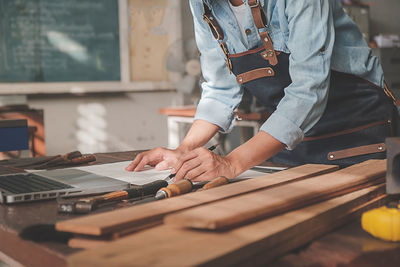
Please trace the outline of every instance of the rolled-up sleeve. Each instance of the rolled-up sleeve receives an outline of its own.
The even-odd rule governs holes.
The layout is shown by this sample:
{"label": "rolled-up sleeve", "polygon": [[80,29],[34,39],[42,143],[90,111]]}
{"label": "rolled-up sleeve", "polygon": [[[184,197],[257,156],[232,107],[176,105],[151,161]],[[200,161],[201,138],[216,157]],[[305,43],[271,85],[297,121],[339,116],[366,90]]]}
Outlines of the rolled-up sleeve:
{"label": "rolled-up sleeve", "polygon": [[293,149],[304,138],[304,134],[314,126],[321,117],[326,107],[329,89],[330,67],[335,34],[332,12],[330,6],[335,1],[323,0],[286,0],[285,13],[288,23],[288,37],[287,46],[290,52],[289,65],[289,71],[291,76],[292,82],[284,91],[285,93],[275,111],[266,122],[262,125],[261,130],[265,131],[286,145],[289,150]]}
{"label": "rolled-up sleeve", "polygon": [[231,129],[234,119],[234,110],[240,103],[242,96],[242,90],[236,80],[235,76],[229,72],[224,55],[218,45],[218,42],[213,38],[207,25],[202,18],[202,1],[198,0],[191,0],[190,5],[194,20],[194,25],[196,42],[201,55],[200,59],[201,61],[202,74],[205,80],[202,84],[202,96],[197,108],[195,119],[199,119],[207,121],[220,127],[221,131],[225,132]]}

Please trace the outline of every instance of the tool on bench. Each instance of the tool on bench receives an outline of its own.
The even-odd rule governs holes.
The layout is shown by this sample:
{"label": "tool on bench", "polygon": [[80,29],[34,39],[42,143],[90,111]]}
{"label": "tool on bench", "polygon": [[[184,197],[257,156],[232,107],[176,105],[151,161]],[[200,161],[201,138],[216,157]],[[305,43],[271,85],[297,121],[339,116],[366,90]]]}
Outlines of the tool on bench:
{"label": "tool on bench", "polygon": [[187,179],[183,179],[175,183],[169,185],[158,190],[158,191],[155,196],[155,199],[158,200],[168,198],[175,196],[184,194],[192,191],[193,187],[193,182]]}
{"label": "tool on bench", "polygon": [[205,183],[199,183],[193,184],[193,182],[187,179],[184,179],[160,189],[156,194],[155,199],[159,200],[176,196],[191,192],[195,188],[202,187],[196,191],[201,191],[217,187],[223,185],[228,184],[230,180],[226,178],[221,176],[221,177],[216,178],[213,180],[204,184]]}
{"label": "tool on bench", "polygon": [[[363,229],[375,237],[388,241],[400,241],[400,201],[398,202],[392,202],[385,206],[368,211],[363,213],[361,222]],[[386,189],[387,194],[400,194],[400,137],[386,138],[387,158]]]}
{"label": "tool on bench", "polygon": [[62,213],[72,213],[81,214],[88,213],[96,209],[102,205],[115,203],[126,199],[142,199],[147,196],[154,195],[159,189],[164,187],[168,185],[167,181],[162,180],[158,180],[144,185],[138,186],[132,186],[131,188],[113,192],[104,195],[85,198],[74,200],[63,199],[58,201],[58,211]]}
{"label": "tool on bench", "polygon": [[224,185],[229,183],[231,181],[228,178],[221,176],[205,184],[203,187],[196,191],[202,191],[217,187]]}
{"label": "tool on bench", "polygon": [[48,161],[42,163],[42,164],[32,167],[35,169],[45,169],[64,166],[71,166],[78,165],[91,162],[96,161],[96,157],[94,155],[90,154],[86,155],[82,155],[80,151],[74,151],[63,155],[59,155],[52,158]]}

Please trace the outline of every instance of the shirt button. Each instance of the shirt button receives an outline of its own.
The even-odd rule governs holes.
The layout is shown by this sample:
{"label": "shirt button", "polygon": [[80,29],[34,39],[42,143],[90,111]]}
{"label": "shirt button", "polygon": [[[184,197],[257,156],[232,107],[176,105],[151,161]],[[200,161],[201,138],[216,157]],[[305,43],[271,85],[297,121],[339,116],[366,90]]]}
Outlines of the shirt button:
{"label": "shirt button", "polygon": [[251,30],[250,29],[246,29],[245,31],[246,35],[250,35],[251,34]]}

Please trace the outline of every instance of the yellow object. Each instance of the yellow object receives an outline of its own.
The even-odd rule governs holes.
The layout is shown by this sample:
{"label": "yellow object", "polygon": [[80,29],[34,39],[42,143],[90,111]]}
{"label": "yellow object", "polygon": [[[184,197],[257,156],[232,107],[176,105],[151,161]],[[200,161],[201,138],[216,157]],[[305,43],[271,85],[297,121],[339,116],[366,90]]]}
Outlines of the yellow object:
{"label": "yellow object", "polygon": [[400,205],[391,205],[389,206],[384,206],[380,208],[374,209],[363,213],[361,221],[363,229],[375,237],[388,241],[393,241],[395,242],[400,241]]}

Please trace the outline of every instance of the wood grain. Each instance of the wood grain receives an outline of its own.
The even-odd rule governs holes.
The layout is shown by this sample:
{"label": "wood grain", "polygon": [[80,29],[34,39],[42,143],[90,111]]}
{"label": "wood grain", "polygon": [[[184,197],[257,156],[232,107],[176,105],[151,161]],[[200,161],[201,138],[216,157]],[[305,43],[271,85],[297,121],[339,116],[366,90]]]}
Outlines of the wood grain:
{"label": "wood grain", "polygon": [[106,246],[88,250],[69,256],[68,263],[72,266],[154,266],[228,266],[239,265],[249,266],[255,255],[262,254],[265,259],[262,264],[269,261],[293,248],[298,247],[357,216],[362,211],[385,201],[384,186],[375,186],[355,192],[278,216],[224,232],[196,231],[188,229],[173,228],[167,225],[156,227],[116,241]]}
{"label": "wood grain", "polygon": [[147,224],[162,220],[165,215],[170,213],[216,201],[232,197],[262,189],[286,184],[295,181],[334,171],[339,168],[334,165],[328,165],[308,164],[279,172],[240,182],[230,184],[220,187],[200,192],[196,192],[168,199],[104,213],[81,217],[56,223],[56,229],[61,231],[98,236],[120,231],[124,229],[140,227]]}
{"label": "wood grain", "polygon": [[370,160],[332,173],[319,176],[277,187],[266,189],[241,196],[194,208],[174,214],[169,215],[164,218],[164,223],[182,227],[201,229],[218,230],[236,226],[256,220],[281,213],[334,197],[354,187],[371,182],[374,180],[384,177],[386,172],[386,160]]}

